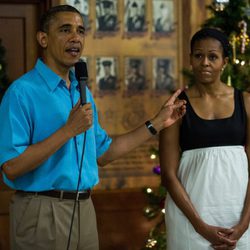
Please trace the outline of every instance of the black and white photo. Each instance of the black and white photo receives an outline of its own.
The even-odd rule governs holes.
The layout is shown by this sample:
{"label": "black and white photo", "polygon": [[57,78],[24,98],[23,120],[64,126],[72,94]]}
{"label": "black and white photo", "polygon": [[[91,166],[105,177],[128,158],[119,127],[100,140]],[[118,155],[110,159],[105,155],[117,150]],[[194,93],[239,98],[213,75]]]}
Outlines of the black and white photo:
{"label": "black and white photo", "polygon": [[98,87],[99,90],[102,91],[113,91],[117,89],[118,89],[117,74],[117,59],[113,57],[98,57],[96,60],[96,80]]}
{"label": "black and white photo", "polygon": [[90,27],[89,14],[89,0],[66,0],[66,4],[70,5],[76,8],[81,14],[83,18],[84,22],[85,29],[88,29]]}
{"label": "black and white photo", "polygon": [[138,58],[128,57],[130,58],[126,58],[126,63],[125,61],[126,68],[125,66],[125,71],[126,81],[125,79],[126,89],[129,91],[139,91],[144,90],[148,87],[146,86],[145,67],[145,60],[142,58]]}
{"label": "black and white photo", "polygon": [[153,2],[152,0],[153,6],[153,21],[154,23],[153,28],[153,32],[157,33],[161,33],[165,34],[174,31],[174,7],[173,0],[154,0]]}
{"label": "black and white photo", "polygon": [[118,22],[117,18],[118,14],[117,13],[117,1],[115,0],[97,0],[96,3],[96,30],[100,32],[113,32],[117,31],[117,26]]}
{"label": "black and white photo", "polygon": [[145,32],[146,30],[146,4],[145,0],[137,0],[129,1],[131,0],[126,0],[124,1],[125,11],[124,20],[125,32],[132,33],[138,33]]}
{"label": "black and white photo", "polygon": [[153,61],[153,68],[154,84],[154,89],[157,91],[167,91],[171,92],[175,90],[174,78],[172,75],[173,69],[172,60],[169,58],[154,58]]}

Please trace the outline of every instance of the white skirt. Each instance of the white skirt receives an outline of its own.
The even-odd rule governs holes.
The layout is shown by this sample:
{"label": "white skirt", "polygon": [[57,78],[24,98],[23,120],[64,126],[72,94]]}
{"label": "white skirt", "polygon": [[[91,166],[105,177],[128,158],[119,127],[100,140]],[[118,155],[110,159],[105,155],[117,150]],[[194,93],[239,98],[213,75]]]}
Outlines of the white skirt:
{"label": "white skirt", "polygon": [[[248,183],[248,160],[243,146],[224,146],[222,147],[213,147],[190,150],[185,151],[182,155],[178,172],[178,178],[184,187],[192,202],[201,217],[206,223],[211,225],[229,228],[235,225],[239,221],[243,207]],[[167,234],[167,250],[211,250],[211,243],[205,239],[196,232],[191,224],[175,204],[169,194],[167,197],[165,207],[166,214],[165,215]],[[248,230],[237,243],[237,250],[245,250],[250,249],[250,230]]]}

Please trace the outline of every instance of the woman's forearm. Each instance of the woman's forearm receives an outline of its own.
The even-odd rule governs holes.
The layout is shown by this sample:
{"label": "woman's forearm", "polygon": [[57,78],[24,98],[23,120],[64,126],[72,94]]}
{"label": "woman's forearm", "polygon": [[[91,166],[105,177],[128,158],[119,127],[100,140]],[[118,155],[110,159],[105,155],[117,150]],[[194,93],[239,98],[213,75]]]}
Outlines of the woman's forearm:
{"label": "woman's forearm", "polygon": [[204,223],[197,211],[193,205],[189,197],[184,188],[176,176],[172,178],[167,178],[165,181],[165,185],[169,194],[175,203],[187,218],[193,226],[196,231],[199,232],[201,227],[205,224]]}

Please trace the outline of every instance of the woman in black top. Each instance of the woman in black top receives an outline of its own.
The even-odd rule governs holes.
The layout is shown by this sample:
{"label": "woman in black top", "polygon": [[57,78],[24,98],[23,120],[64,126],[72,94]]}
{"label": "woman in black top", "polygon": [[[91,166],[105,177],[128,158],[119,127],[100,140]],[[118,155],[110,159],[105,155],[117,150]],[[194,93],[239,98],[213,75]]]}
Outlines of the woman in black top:
{"label": "woman in black top", "polygon": [[222,32],[212,28],[204,28],[196,33],[191,40],[191,49],[190,60],[196,83],[181,94],[180,98],[187,100],[187,113],[180,121],[165,129],[160,134],[160,161],[162,177],[162,183],[166,186],[168,193],[166,203],[167,249],[172,250],[234,249],[241,250],[250,249],[250,233],[248,229],[250,218],[250,193],[248,168],[249,164],[250,148],[249,144],[250,140],[250,94],[240,91],[221,82],[220,75],[228,61],[229,43],[226,37]]}

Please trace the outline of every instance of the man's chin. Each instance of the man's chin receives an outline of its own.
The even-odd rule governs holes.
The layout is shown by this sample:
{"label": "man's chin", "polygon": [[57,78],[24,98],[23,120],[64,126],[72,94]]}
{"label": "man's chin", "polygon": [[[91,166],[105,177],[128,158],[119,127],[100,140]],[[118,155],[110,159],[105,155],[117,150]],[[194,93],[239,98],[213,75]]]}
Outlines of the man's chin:
{"label": "man's chin", "polygon": [[76,58],[78,59],[71,60],[68,64],[69,67],[71,67],[75,65],[80,59],[81,58]]}

